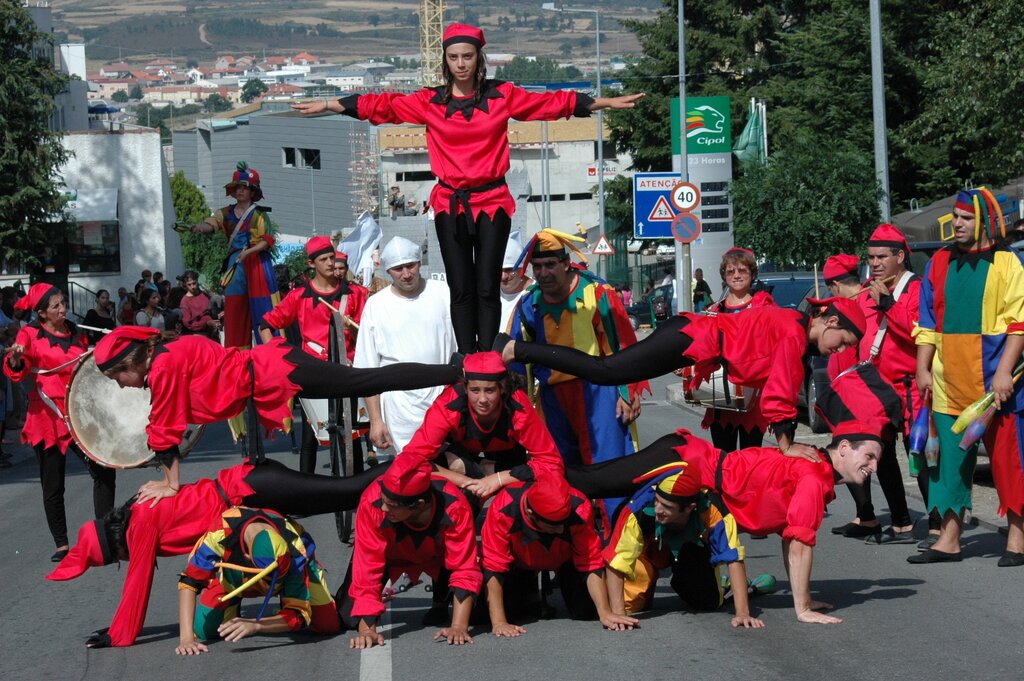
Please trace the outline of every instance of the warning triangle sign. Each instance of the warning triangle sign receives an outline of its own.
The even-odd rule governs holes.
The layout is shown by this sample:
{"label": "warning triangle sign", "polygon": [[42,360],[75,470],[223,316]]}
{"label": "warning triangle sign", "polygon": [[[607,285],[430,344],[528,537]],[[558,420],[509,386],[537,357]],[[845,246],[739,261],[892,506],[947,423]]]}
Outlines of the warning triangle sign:
{"label": "warning triangle sign", "polygon": [[591,251],[592,254],[599,255],[614,255],[615,251],[608,240],[605,235],[601,235],[596,244]]}
{"label": "warning triangle sign", "polygon": [[675,215],[668,201],[666,196],[660,196],[654,206],[648,218],[649,221],[662,221],[671,222]]}

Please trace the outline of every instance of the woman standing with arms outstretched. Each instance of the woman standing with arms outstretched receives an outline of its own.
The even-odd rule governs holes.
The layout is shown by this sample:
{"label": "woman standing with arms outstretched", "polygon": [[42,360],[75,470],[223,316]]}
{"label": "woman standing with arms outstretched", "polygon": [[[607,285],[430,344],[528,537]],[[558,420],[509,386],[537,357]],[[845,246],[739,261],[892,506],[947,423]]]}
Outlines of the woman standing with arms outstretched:
{"label": "woman standing with arms outstretched", "polygon": [[303,114],[342,113],[377,124],[425,124],[431,170],[438,179],[428,202],[435,214],[435,225],[451,293],[451,314],[459,352],[467,354],[489,347],[499,328],[501,265],[516,204],[506,185],[505,176],[509,168],[508,120],[551,120],[586,115],[604,108],[632,108],[644,94],[595,99],[572,90],[533,94],[506,82],[486,79],[483,30],[466,24],[452,24],[444,31],[442,71],[444,85],[407,95],[396,93],[352,95],[335,100],[321,99],[292,106]]}

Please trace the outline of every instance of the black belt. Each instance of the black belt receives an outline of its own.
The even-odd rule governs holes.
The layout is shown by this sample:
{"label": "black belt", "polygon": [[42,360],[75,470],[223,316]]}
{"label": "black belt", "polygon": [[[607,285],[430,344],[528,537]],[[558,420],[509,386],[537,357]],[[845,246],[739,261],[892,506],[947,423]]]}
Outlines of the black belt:
{"label": "black belt", "polygon": [[265,459],[262,437],[259,429],[260,425],[258,415],[258,411],[255,404],[255,375],[253,363],[251,359],[247,363],[250,379],[250,394],[246,408],[248,432],[248,444],[246,451],[248,463],[256,465],[264,463]]}
{"label": "black belt", "polygon": [[439,179],[438,184],[452,192],[449,202],[449,214],[454,221],[457,216],[458,207],[460,203],[466,215],[469,236],[475,236],[476,228],[471,209],[470,200],[470,194],[492,190],[507,185],[504,177],[489,183],[469,188],[457,188]]}
{"label": "black belt", "polygon": [[235,505],[225,491],[219,480],[214,480],[217,492],[225,503],[227,508],[231,508]]}

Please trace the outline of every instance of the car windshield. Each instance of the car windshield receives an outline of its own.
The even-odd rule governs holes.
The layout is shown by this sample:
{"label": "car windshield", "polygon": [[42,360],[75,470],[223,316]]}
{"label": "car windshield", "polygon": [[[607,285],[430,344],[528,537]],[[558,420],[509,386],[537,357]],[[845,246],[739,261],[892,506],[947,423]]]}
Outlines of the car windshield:
{"label": "car windshield", "polygon": [[[806,296],[814,294],[814,281],[812,277],[778,280],[765,282],[767,286],[771,288],[771,295],[777,305],[781,307],[796,309]],[[822,285],[821,290],[823,295],[827,297],[827,291]]]}

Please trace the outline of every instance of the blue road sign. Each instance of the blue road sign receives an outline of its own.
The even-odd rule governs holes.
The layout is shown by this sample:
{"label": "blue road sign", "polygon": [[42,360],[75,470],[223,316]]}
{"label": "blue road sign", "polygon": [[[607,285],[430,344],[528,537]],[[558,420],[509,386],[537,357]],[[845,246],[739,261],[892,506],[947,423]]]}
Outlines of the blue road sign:
{"label": "blue road sign", "polygon": [[680,182],[679,174],[670,172],[654,172],[650,173],[636,173],[633,179],[634,239],[658,239],[673,238],[672,221],[678,212],[672,207],[671,198],[672,188]]}

